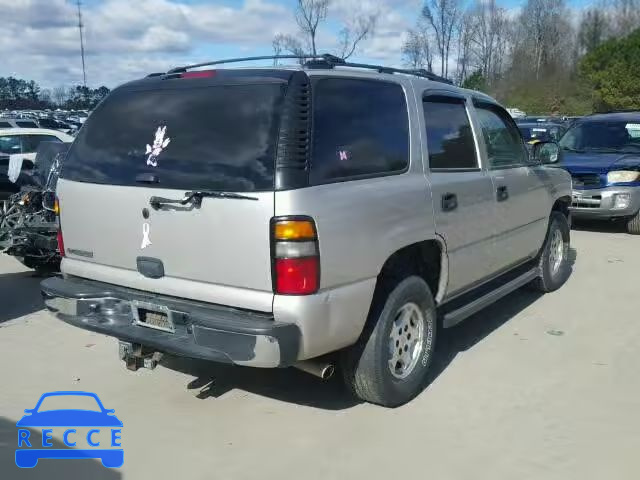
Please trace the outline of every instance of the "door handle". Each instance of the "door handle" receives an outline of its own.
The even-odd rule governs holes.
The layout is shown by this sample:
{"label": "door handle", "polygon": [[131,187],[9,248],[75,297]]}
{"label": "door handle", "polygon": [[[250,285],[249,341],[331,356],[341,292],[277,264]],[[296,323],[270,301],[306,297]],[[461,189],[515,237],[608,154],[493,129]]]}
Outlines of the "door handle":
{"label": "door handle", "polygon": [[504,186],[498,186],[496,192],[497,196],[497,200],[500,202],[505,201],[509,198],[508,187],[503,185]]}
{"label": "door handle", "polygon": [[444,193],[441,200],[442,211],[450,211],[455,210],[458,206],[457,195],[453,193]]}

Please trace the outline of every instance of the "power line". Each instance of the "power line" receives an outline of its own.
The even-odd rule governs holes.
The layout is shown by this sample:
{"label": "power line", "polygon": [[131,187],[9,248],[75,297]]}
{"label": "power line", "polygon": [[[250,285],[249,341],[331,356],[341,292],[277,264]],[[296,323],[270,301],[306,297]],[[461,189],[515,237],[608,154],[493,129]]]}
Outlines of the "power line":
{"label": "power line", "polygon": [[84,25],[82,21],[81,0],[77,0],[78,18],[78,25],[80,38],[81,54],[82,63],[83,79],[83,84],[85,88],[87,84],[86,80],[85,57],[84,47],[83,30]]}

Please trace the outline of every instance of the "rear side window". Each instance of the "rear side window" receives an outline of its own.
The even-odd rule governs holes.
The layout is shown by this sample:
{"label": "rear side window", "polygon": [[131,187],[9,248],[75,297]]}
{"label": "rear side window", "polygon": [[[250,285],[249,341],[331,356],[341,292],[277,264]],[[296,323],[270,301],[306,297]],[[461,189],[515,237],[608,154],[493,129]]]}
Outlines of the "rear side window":
{"label": "rear side window", "polygon": [[429,165],[431,169],[473,169],[478,168],[478,164],[472,130],[463,99],[444,97],[427,97],[423,103],[427,137],[427,146],[429,154]]}
{"label": "rear side window", "polygon": [[121,185],[137,185],[136,180],[137,175],[153,173],[160,183],[143,185],[172,189],[250,192],[273,190],[275,155],[281,109],[285,86],[282,82],[258,84],[217,85],[208,87],[116,92],[106,99],[87,120],[74,143],[65,161],[62,176],[71,180],[94,183]]}
{"label": "rear side window", "polygon": [[409,157],[409,135],[407,107],[403,90],[400,85],[386,82],[344,78],[325,78],[315,81],[313,92],[314,111],[313,118],[313,150],[310,177],[310,184],[319,184],[402,172],[408,167]]}
{"label": "rear side window", "polygon": [[23,135],[22,138],[22,153],[35,153],[37,150],[40,143],[44,141],[55,142],[61,142],[61,140],[54,136],[48,135]]}
{"label": "rear side window", "polygon": [[0,121],[0,128],[11,128],[11,124],[7,122],[4,122]]}

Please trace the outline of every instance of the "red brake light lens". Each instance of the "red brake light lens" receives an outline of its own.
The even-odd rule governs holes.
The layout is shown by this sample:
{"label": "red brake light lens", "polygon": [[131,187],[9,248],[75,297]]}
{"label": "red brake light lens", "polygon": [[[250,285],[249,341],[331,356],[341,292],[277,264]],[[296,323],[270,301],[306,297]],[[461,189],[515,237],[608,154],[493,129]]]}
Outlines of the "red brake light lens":
{"label": "red brake light lens", "polygon": [[60,206],[58,198],[56,197],[54,202],[54,206],[53,210],[57,218],[58,223],[57,240],[57,244],[60,255],[63,257],[65,256],[65,249],[63,237],[60,220]]}
{"label": "red brake light lens", "polygon": [[215,76],[216,72],[215,70],[202,70],[204,71],[200,71],[186,72],[180,75],[180,78],[210,78],[214,76]]}
{"label": "red brake light lens", "polygon": [[273,268],[272,272],[273,278],[273,289],[275,294],[286,295],[308,295],[316,293],[320,287],[320,264],[318,240],[315,222],[310,217],[281,217],[272,219],[271,232]]}
{"label": "red brake light lens", "polygon": [[314,293],[318,290],[319,268],[319,257],[310,257],[308,258],[284,258],[275,260],[276,286],[276,293],[280,294],[299,295],[305,295]]}
{"label": "red brake light lens", "polygon": [[58,249],[61,256],[64,257],[65,255],[65,250],[63,236],[62,231],[59,227],[57,234],[57,239]]}

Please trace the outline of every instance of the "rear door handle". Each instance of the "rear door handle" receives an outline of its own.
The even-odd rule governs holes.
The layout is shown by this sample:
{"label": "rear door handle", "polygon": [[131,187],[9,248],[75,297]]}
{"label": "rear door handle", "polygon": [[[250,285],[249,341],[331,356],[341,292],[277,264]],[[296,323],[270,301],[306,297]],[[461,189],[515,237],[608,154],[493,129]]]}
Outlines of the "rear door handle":
{"label": "rear door handle", "polygon": [[509,198],[508,187],[506,186],[498,186],[497,189],[496,193],[497,199],[499,202],[505,201]]}
{"label": "rear door handle", "polygon": [[453,193],[444,193],[441,200],[442,211],[451,211],[455,210],[458,206],[457,195]]}

